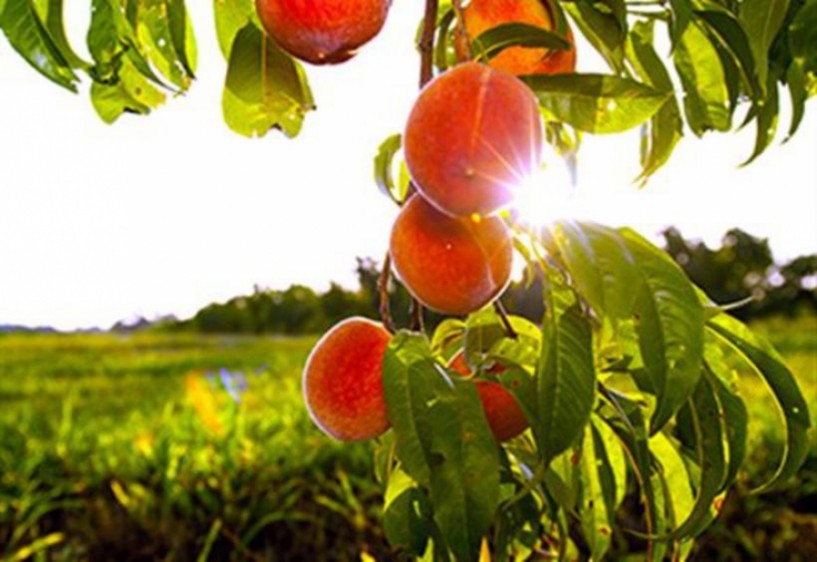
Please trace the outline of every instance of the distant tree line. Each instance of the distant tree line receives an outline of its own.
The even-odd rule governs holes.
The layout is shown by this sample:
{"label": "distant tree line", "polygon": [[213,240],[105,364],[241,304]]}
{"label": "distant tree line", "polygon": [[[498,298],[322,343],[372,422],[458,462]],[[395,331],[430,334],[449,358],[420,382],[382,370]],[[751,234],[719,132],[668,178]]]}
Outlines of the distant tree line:
{"label": "distant tree line", "polygon": [[[718,249],[710,249],[702,242],[685,240],[677,229],[671,228],[664,232],[665,248],[694,281],[720,304],[736,303],[751,297],[752,301],[734,310],[733,314],[745,319],[775,314],[793,314],[804,308],[817,312],[817,255],[800,257],[782,265],[776,264],[767,240],[754,237],[738,229],[731,230],[725,234]],[[189,320],[162,323],[165,329],[190,330],[208,333],[253,333],[302,334],[323,332],[336,322],[355,314],[378,319],[380,294],[378,288],[379,264],[370,259],[357,259],[358,289],[349,290],[333,283],[327,291],[319,293],[306,286],[294,285],[284,290],[270,290],[256,287],[252,294],[233,298],[229,302],[209,304]],[[522,283],[513,284],[502,300],[510,310],[535,320],[542,316],[541,279],[535,276]],[[392,312],[398,325],[407,326],[410,298],[403,288],[393,284],[389,292]],[[429,326],[440,320],[434,313],[426,312],[425,320]]]}

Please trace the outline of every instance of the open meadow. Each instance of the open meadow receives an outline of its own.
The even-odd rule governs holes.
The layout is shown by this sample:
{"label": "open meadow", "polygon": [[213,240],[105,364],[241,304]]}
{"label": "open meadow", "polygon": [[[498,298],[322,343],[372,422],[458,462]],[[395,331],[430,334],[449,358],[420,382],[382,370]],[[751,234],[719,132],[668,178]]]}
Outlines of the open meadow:
{"label": "open meadow", "polygon": [[[381,488],[374,478],[370,444],[339,444],[328,439],[310,422],[300,392],[300,371],[315,338],[291,338],[147,334],[0,334],[0,560],[371,560],[393,560],[399,557],[387,548],[379,522]],[[747,483],[739,485],[724,504],[721,520],[700,540],[694,555],[699,560],[805,560],[817,553],[817,442],[812,444],[809,459],[797,478],[778,491],[761,497],[746,495]],[[814,421],[817,410],[817,317],[774,319],[753,326],[771,338],[801,381]],[[773,468],[782,432],[778,414],[759,400],[749,400],[755,428],[749,442],[749,480]],[[626,539],[618,537],[617,553],[626,552]],[[745,381],[749,394],[759,382]]]}

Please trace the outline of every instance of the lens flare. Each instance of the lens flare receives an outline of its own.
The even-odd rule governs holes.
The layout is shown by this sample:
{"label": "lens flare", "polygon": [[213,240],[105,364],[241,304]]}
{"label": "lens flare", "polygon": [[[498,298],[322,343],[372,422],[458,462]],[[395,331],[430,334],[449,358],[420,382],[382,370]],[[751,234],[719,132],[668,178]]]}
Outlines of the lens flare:
{"label": "lens flare", "polygon": [[529,177],[517,187],[515,197],[511,208],[520,223],[532,227],[546,227],[561,220],[578,218],[581,213],[577,191],[566,170],[560,171],[558,167],[554,167],[538,171]]}

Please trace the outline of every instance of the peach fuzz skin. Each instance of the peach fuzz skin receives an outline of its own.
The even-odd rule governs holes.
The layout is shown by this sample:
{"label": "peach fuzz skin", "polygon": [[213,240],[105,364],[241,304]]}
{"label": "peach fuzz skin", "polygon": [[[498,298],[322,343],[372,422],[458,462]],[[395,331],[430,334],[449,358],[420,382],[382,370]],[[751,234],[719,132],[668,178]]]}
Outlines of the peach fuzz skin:
{"label": "peach fuzz skin", "polygon": [[476,63],[463,63],[442,74],[428,84],[422,91],[409,115],[404,137],[404,151],[407,166],[413,181],[424,197],[440,210],[453,216],[489,215],[512,202],[517,187],[540,166],[543,140],[542,122],[534,95],[525,84],[510,74]]}
{"label": "peach fuzz skin", "polygon": [[[528,426],[528,421],[523,411],[512,394],[499,383],[490,381],[476,381],[476,388],[482,402],[486,417],[493,434],[498,441],[506,441],[521,434]],[[471,371],[466,363],[463,351],[459,353],[449,362],[449,368],[466,377],[471,375]],[[493,372],[500,377],[504,368],[498,366]]]}
{"label": "peach fuzz skin", "polygon": [[506,288],[510,278],[513,255],[511,236],[502,219],[491,217],[478,220],[450,217],[440,212],[418,195],[414,195],[405,204],[393,226],[390,242],[390,253],[396,274],[412,295],[428,308],[449,315],[464,315],[479,309],[491,302]]}
{"label": "peach fuzz skin", "polygon": [[303,375],[303,392],[310,415],[317,425],[327,434],[341,441],[353,441],[375,438],[389,429],[382,380],[382,360],[390,338],[389,332],[380,324],[364,318],[354,317],[338,323],[323,336],[313,349],[307,361]]}
{"label": "peach fuzz skin", "polygon": [[[455,42],[459,60],[467,60],[469,56],[469,42],[491,28],[507,23],[523,23],[551,31],[555,28],[547,0],[473,0],[462,10],[467,36],[458,35]],[[488,64],[492,67],[518,76],[530,74],[554,74],[575,72],[576,64],[576,54],[574,38],[569,26],[565,37],[572,47],[568,50],[550,50],[541,48],[509,47],[490,60]]]}
{"label": "peach fuzz skin", "polygon": [[390,4],[390,0],[256,0],[257,12],[266,31],[284,49],[297,58],[315,64],[331,64],[343,62],[354,56],[357,49],[375,37],[383,27]]}

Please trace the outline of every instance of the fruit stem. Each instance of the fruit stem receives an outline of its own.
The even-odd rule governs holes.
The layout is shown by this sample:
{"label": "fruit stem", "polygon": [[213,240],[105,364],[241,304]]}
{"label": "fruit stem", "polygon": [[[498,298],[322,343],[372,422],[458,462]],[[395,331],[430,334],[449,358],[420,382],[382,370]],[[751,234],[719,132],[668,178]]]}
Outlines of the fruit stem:
{"label": "fruit stem", "polygon": [[411,321],[410,330],[418,332],[424,332],[423,308],[417,299],[412,298],[409,310]]}
{"label": "fruit stem", "polygon": [[433,57],[434,35],[437,22],[438,4],[438,0],[426,0],[425,11],[422,32],[418,45],[421,57],[420,88],[424,87],[433,78]]}
{"label": "fruit stem", "polygon": [[385,329],[391,333],[395,333],[395,328],[392,316],[391,316],[389,300],[389,287],[391,268],[391,258],[389,253],[387,252],[383,262],[383,266],[381,272],[378,282],[378,288],[380,297],[379,314]]}
{"label": "fruit stem", "polygon": [[506,310],[504,306],[499,299],[494,302],[494,307],[502,322],[507,332],[509,337],[513,339],[517,339],[518,335],[514,329],[510,321]]}
{"label": "fruit stem", "polygon": [[452,4],[454,12],[456,16],[456,24],[454,32],[458,39],[462,41],[467,47],[466,51],[468,54],[468,60],[472,60],[471,42],[468,36],[463,15],[462,2],[461,0],[453,0]]}

